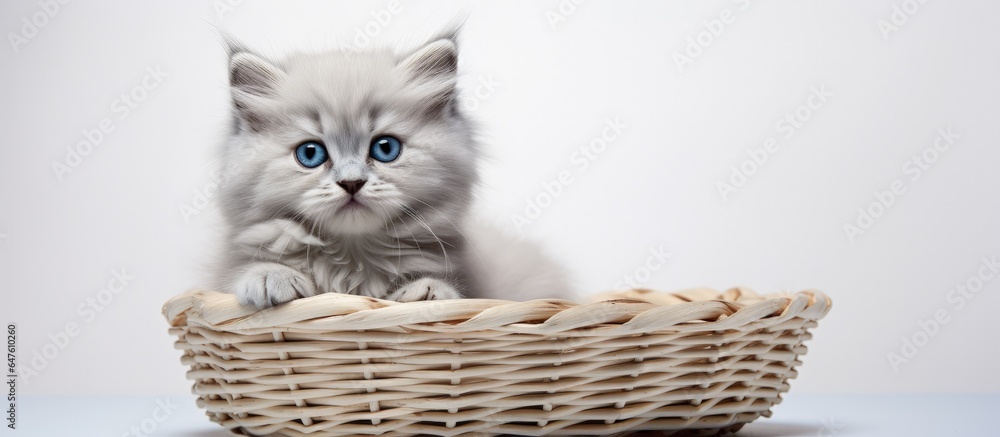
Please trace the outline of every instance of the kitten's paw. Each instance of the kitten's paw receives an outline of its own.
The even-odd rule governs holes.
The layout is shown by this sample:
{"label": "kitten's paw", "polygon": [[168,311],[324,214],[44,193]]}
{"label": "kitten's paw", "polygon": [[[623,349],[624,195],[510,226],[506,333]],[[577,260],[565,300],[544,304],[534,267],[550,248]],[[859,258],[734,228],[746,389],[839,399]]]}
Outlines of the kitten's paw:
{"label": "kitten's paw", "polygon": [[242,305],[261,309],[284,303],[300,297],[312,296],[316,294],[314,285],[310,279],[300,272],[290,267],[275,263],[258,263],[251,266],[235,283],[235,291],[239,301]]}
{"label": "kitten's paw", "polygon": [[387,299],[399,302],[410,302],[428,300],[435,300],[456,299],[461,298],[461,294],[452,286],[446,282],[435,278],[420,278],[404,285],[390,294]]}

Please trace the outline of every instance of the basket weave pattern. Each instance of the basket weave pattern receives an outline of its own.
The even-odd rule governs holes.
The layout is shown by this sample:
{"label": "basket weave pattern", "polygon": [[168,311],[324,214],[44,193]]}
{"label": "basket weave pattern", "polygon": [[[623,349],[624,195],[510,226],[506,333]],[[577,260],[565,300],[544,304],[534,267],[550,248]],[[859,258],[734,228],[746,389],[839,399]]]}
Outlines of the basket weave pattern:
{"label": "basket weave pattern", "polygon": [[173,298],[163,308],[172,329],[199,403],[212,420],[236,433],[248,435],[325,436],[358,435],[610,435],[646,430],[712,435],[735,430],[761,416],[767,417],[795,374],[810,330],[830,310],[830,299],[819,291],[761,296],[736,287],[721,294],[707,289],[671,294],[640,290],[609,296],[611,300],[582,304],[559,300],[516,302],[477,299],[399,303],[343,294],[322,294],[258,312],[241,307],[232,294],[195,290]]}

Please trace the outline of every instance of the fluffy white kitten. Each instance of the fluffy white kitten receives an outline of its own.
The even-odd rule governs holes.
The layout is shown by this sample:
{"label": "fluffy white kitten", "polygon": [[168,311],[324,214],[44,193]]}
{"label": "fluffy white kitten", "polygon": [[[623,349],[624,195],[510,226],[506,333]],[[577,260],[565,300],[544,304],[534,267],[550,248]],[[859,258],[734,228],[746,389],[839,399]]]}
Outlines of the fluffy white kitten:
{"label": "fluffy white kitten", "polygon": [[565,297],[568,289],[559,266],[544,257],[537,246],[505,237],[494,230],[469,223],[468,213],[473,194],[480,151],[471,126],[456,103],[457,45],[452,31],[403,56],[383,49],[357,53],[342,51],[293,55],[277,63],[235,44],[230,45],[229,71],[236,125],[222,155],[230,176],[220,191],[228,232],[221,262],[214,273],[215,287],[238,294],[241,304],[262,308],[323,292],[344,293],[407,301],[468,297],[510,299]]}

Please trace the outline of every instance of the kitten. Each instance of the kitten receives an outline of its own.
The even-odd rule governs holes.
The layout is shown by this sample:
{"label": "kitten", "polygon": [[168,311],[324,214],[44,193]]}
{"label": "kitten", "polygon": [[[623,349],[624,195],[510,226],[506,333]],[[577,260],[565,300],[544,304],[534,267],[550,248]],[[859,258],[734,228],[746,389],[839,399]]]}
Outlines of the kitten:
{"label": "kitten", "polygon": [[263,308],[323,292],[355,294],[404,302],[465,297],[512,299],[565,297],[568,287],[558,266],[542,255],[539,248],[527,242],[506,238],[495,230],[475,224],[468,217],[481,152],[470,123],[457,105],[457,52],[455,32],[443,34],[403,57],[383,48],[366,52],[337,51],[315,54],[295,54],[278,63],[230,43],[229,72],[236,126],[222,153],[229,176],[219,192],[228,230],[221,261],[214,274],[215,287],[235,293],[243,305]]}

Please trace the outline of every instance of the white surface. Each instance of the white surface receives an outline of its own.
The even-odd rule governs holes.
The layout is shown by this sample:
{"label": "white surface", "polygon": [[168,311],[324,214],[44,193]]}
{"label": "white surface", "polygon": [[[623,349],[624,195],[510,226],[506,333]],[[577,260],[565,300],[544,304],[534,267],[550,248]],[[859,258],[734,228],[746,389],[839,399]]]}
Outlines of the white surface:
{"label": "white surface", "polygon": [[[759,420],[745,427],[737,436],[750,437],[869,437],[902,436],[992,436],[996,428],[994,417],[1000,406],[1000,395],[906,395],[790,394],[785,397],[784,402],[774,408],[772,418]],[[194,396],[172,396],[168,397],[36,397],[23,400],[17,435],[30,436],[53,436],[100,437],[132,435],[130,429],[146,421],[150,434],[159,437],[223,437],[231,435],[207,418],[194,404]],[[179,408],[154,428],[149,420],[159,401],[168,400]]]}
{"label": "white surface", "polygon": [[[995,317],[1000,281],[987,282],[973,302],[961,308],[947,300],[951,289],[975,274],[982,258],[999,252],[1000,108],[1000,2],[926,2],[886,41],[877,27],[904,1],[781,2],[687,1],[585,2],[552,29],[546,17],[568,0],[481,2],[408,1],[375,38],[376,44],[415,43],[460,12],[471,11],[462,46],[462,87],[473,93],[488,79],[500,84],[473,107],[493,156],[482,193],[483,213],[513,230],[511,218],[564,170],[574,179],[525,231],[541,240],[571,268],[581,291],[605,291],[629,275],[647,279],[641,285],[663,289],[744,284],[763,292],[818,287],[833,296],[834,310],[817,331],[796,391],[1000,392],[1000,378],[993,377],[1000,353]],[[213,25],[268,51],[329,46],[326,42],[353,38],[389,1],[92,1],[69,2],[19,52],[0,44],[0,131],[5,135],[0,153],[0,322],[19,322],[23,364],[54,341],[67,323],[80,324],[79,333],[21,391],[37,395],[187,393],[188,386],[158,310],[167,298],[196,284],[215,231],[207,211],[185,222],[178,209],[210,186],[211,152],[228,127],[224,55]],[[741,189],[724,202],[715,185],[772,136],[783,145]],[[116,129],[61,183],[50,167],[107,116]],[[908,190],[852,245],[842,228],[898,178]],[[962,137],[917,181],[902,172],[903,164],[932,145],[938,128],[952,125]],[[951,321],[896,372],[887,359],[937,311],[945,311]],[[681,73],[672,57],[729,8],[736,19]],[[807,101],[811,88],[822,86],[835,94],[788,140],[775,122]],[[115,268],[135,277],[91,322],[77,308],[106,286]],[[608,117],[628,126],[585,170],[579,170],[573,155],[600,135]],[[124,120],[113,102],[140,84],[149,66],[169,74]],[[40,10],[37,0],[0,1],[0,25],[7,36]],[[646,264],[651,248],[674,254],[664,265]],[[220,17],[215,6],[238,4]]]}

